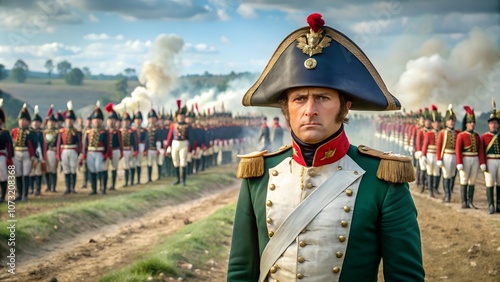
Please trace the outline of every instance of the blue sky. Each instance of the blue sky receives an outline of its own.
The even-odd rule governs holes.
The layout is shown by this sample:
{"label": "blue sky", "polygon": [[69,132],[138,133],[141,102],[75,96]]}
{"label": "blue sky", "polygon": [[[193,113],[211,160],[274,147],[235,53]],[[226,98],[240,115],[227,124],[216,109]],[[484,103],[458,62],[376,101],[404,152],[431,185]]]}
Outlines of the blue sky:
{"label": "blue sky", "polygon": [[450,48],[464,37],[474,28],[480,28],[496,37],[500,32],[499,2],[492,0],[463,0],[373,1],[363,0],[347,1],[259,0],[255,1],[209,0],[196,1],[176,0],[53,0],[45,1],[23,0],[2,0],[0,6],[0,62],[10,69],[17,59],[24,59],[32,70],[45,71],[43,65],[48,58],[56,63],[66,59],[76,67],[89,67],[92,73],[116,74],[128,67],[134,68],[139,72],[150,51],[151,44],[159,34],[176,34],[184,40],[184,48],[178,55],[178,66],[180,74],[190,74],[208,72],[216,74],[247,71],[258,72],[262,70],[274,50],[284,37],[292,31],[306,25],[305,18],[312,12],[321,12],[327,24],[345,33],[361,46],[376,64],[382,64],[388,60],[400,65],[391,70],[382,71],[387,73],[400,71],[425,40],[439,36]]}

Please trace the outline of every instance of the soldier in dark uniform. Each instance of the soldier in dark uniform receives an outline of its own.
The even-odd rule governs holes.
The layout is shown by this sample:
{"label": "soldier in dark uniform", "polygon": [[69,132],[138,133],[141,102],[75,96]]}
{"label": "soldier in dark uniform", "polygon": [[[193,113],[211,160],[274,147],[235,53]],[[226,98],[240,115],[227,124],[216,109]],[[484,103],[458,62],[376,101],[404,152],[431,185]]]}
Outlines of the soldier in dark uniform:
{"label": "soldier in dark uniform", "polygon": [[198,115],[198,119],[195,121],[194,130],[195,148],[195,152],[193,157],[194,163],[194,168],[197,173],[204,170],[202,163],[206,160],[204,155],[208,147],[208,141],[203,124],[202,117],[201,115]]}
{"label": "soldier in dark uniform", "polygon": [[56,127],[57,125],[57,121],[55,116],[53,112],[53,105],[51,105],[46,118],[46,127],[43,133],[44,143],[44,147],[45,165],[46,169],[45,173],[46,187],[46,191],[56,192],[56,177],[57,173],[58,161],[56,151],[59,131]]}
{"label": "soldier in dark uniform", "polygon": [[56,115],[57,123],[57,127],[58,129],[63,128],[64,121],[65,121],[62,111],[59,110]]}
{"label": "soldier in dark uniform", "polygon": [[138,147],[139,139],[136,131],[131,127],[131,123],[132,119],[126,110],[125,110],[122,116],[122,127],[120,130],[121,132],[123,147],[124,173],[125,177],[125,183],[124,187],[127,187],[129,184],[129,178],[132,186],[134,184],[135,168],[135,158],[138,153]]}
{"label": "soldier in dark uniform", "polygon": [[186,122],[192,130],[193,134],[193,145],[190,149],[188,153],[187,160],[187,175],[189,175],[193,174],[194,167],[193,162],[194,164],[194,156],[196,152],[198,144],[198,141],[196,137],[196,130],[194,126],[195,118],[196,120],[196,115],[194,112],[194,105],[192,105],[191,110],[187,112],[185,120]]}
{"label": "soldier in dark uniform", "polygon": [[134,127],[138,135],[139,139],[138,149],[138,153],[135,159],[135,163],[137,174],[137,184],[139,184],[140,186],[141,181],[140,181],[142,165],[143,156],[146,149],[146,145],[148,136],[148,133],[146,129],[142,127],[143,118],[142,113],[138,110],[137,110],[134,116]]}
{"label": "soldier in dark uniform", "polygon": [[[159,152],[158,159],[158,180],[165,176],[166,172],[165,163],[165,153],[166,147],[165,148],[166,139],[167,135],[168,137],[168,130],[165,126],[166,121],[167,117],[165,114],[164,109],[158,117],[157,126],[157,131],[159,136],[159,140],[161,144],[161,148]],[[157,112],[160,113],[160,111]]]}
{"label": "soldier in dark uniform", "polygon": [[99,174],[101,186],[101,194],[106,194],[103,178],[104,178],[104,163],[109,156],[109,133],[104,129],[102,124],[104,119],[103,114],[100,108],[100,103],[98,102],[95,109],[92,114],[92,128],[87,131],[85,141],[83,148],[84,148],[82,158],[85,161],[90,172],[90,177],[92,189],[91,195],[97,194],[97,179]]}
{"label": "soldier in dark uniform", "polygon": [[8,165],[12,163],[13,151],[13,147],[11,135],[10,135],[8,130],[5,127],[6,120],[6,116],[4,111],[2,107],[3,107],[3,99],[0,99],[0,186],[1,190],[0,197],[0,203],[4,202],[6,198],[8,174],[7,173],[8,169]]}
{"label": "soldier in dark uniform", "polygon": [[157,164],[158,172],[158,177],[160,177],[161,171],[161,167],[158,163],[158,157],[162,148],[163,144],[162,140],[160,139],[161,133],[158,129],[157,124],[158,116],[155,110],[152,107],[148,113],[148,116],[147,141],[145,151],[147,155],[147,164],[148,172],[147,170],[148,179],[148,183],[152,182],[152,175],[153,163]]}
{"label": "soldier in dark uniform", "polygon": [[[82,170],[83,177],[83,181],[81,187],[83,189],[87,188],[87,184],[90,177],[90,173],[82,158],[82,155],[80,155],[80,167]],[[81,137],[82,143],[86,138],[86,134],[91,128],[91,114],[89,114],[85,120],[82,130],[82,139]],[[82,145],[82,152],[83,150],[83,143]]]}
{"label": "soldier in dark uniform", "polygon": [[[485,133],[481,136],[481,140],[483,151],[481,152],[484,156],[485,164],[479,165],[484,173],[487,199],[490,214],[494,214],[495,212],[500,213],[500,148],[499,131],[498,133],[500,118],[500,113],[496,108],[496,104],[494,100],[492,102],[492,110],[488,120],[488,127],[489,131]],[[494,193],[493,189],[496,185],[496,211],[495,208]]]}
{"label": "soldier in dark uniform", "polygon": [[76,193],[75,189],[76,181],[76,174],[78,163],[78,157],[81,151],[82,144],[81,139],[81,134],[75,129],[74,124],[76,117],[73,108],[72,101],[67,102],[67,108],[68,108],[65,119],[65,127],[59,130],[56,148],[57,159],[61,163],[65,177],[65,181],[66,189],[64,193],[65,195],[71,193]]}
{"label": "soldier in dark uniform", "polygon": [[182,185],[185,186],[186,182],[187,155],[193,145],[193,137],[192,128],[185,121],[187,110],[186,106],[181,108],[181,101],[177,99],[177,105],[178,109],[176,112],[176,120],[170,125],[169,134],[167,138],[167,153],[171,152],[174,167],[177,179],[174,183],[174,185],[181,183],[181,173],[182,175]]}
{"label": "soldier in dark uniform", "polygon": [[41,186],[42,178],[42,162],[45,167],[44,161],[44,157],[43,152],[44,143],[43,132],[41,128],[43,121],[39,114],[39,110],[38,105],[35,105],[34,110],[34,116],[31,126],[30,130],[35,136],[36,141],[35,150],[35,156],[36,154],[35,162],[31,171],[30,176],[30,194],[40,195]]}
{"label": "soldier in dark uniform", "polygon": [[116,127],[119,118],[116,112],[113,108],[113,104],[109,103],[106,107],[106,110],[109,114],[107,121],[107,129],[109,134],[110,140],[110,145],[109,157],[105,165],[105,168],[103,172],[104,176],[104,186],[107,187],[108,171],[108,167],[111,162],[112,168],[112,180],[110,190],[115,190],[115,186],[117,177],[117,172],[119,161],[123,156],[123,145],[122,134],[119,127]]}
{"label": "soldier in dark uniform", "polygon": [[29,129],[29,125],[32,120],[25,103],[18,116],[18,128],[14,128],[11,133],[14,145],[14,154],[13,163],[15,167],[17,188],[18,192],[16,199],[25,201],[28,200],[29,181],[29,177],[32,167],[32,165],[36,157],[35,152],[37,141],[36,137]]}
{"label": "soldier in dark uniform", "polygon": [[166,176],[170,177],[175,175],[175,170],[170,152],[167,152],[167,138],[169,134],[170,129],[173,122],[173,115],[171,111],[170,114],[167,115],[165,119],[165,129],[162,136],[164,151],[164,162],[165,172]]}
{"label": "soldier in dark uniform", "polygon": [[279,116],[278,118],[277,116],[273,118],[273,122],[272,141],[272,149],[275,150],[279,149],[283,144],[283,141],[284,131],[279,122]]}
{"label": "soldier in dark uniform", "polygon": [[257,140],[260,144],[259,149],[260,151],[265,150],[271,151],[270,131],[268,126],[267,123],[267,117],[262,117],[261,120],[261,126],[259,134]]}

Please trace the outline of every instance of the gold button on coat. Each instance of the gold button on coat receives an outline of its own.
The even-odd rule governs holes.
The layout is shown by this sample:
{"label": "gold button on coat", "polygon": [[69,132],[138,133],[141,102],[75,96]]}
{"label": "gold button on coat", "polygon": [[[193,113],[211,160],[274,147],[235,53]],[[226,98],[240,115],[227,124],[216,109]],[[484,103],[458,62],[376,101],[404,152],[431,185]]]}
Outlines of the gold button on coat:
{"label": "gold button on coat", "polygon": [[350,210],[351,210],[349,206],[344,206],[344,208],[343,208],[345,212],[350,212]]}
{"label": "gold button on coat", "polygon": [[358,171],[354,171],[354,174],[357,175],[358,175]]}
{"label": "gold button on coat", "polygon": [[345,192],[347,196],[352,196],[353,195],[353,191],[351,189],[347,189]]}
{"label": "gold button on coat", "polygon": [[346,238],[346,237],[341,235],[341,236],[338,237],[338,240],[341,242],[345,242]]}
{"label": "gold button on coat", "polygon": [[343,167],[339,166],[337,168],[339,171],[343,169],[341,168]]}
{"label": "gold button on coat", "polygon": [[275,265],[271,267],[270,270],[271,273],[276,273],[278,269],[279,268]]}
{"label": "gold button on coat", "polygon": [[266,203],[267,206],[270,207],[272,206],[272,201],[270,200],[269,199]]}
{"label": "gold button on coat", "polygon": [[275,184],[271,184],[269,187],[269,188],[271,191],[275,190],[276,187]]}
{"label": "gold button on coat", "polygon": [[312,183],[307,183],[306,186],[306,188],[310,189],[314,187],[313,186]]}
{"label": "gold button on coat", "polygon": [[339,273],[340,272],[340,268],[338,267],[333,267],[332,271],[334,272],[332,273]]}
{"label": "gold button on coat", "polygon": [[273,231],[269,231],[268,233],[269,237],[273,237],[274,236],[274,232]]}
{"label": "gold button on coat", "polygon": [[279,174],[277,170],[273,170],[272,173],[273,176],[277,176]]}
{"label": "gold button on coat", "polygon": [[305,262],[305,259],[303,257],[299,256],[298,258],[298,262],[301,263]]}
{"label": "gold button on coat", "polygon": [[307,244],[303,241],[300,241],[299,244],[300,247],[305,247],[306,245]]}
{"label": "gold button on coat", "polygon": [[348,222],[346,221],[341,221],[341,226],[343,227],[347,227],[348,226]]}
{"label": "gold button on coat", "polygon": [[273,222],[272,218],[268,217],[266,220],[267,223],[270,224]]}
{"label": "gold button on coat", "polygon": [[299,279],[303,279],[304,277],[304,275],[300,273],[299,273],[295,276]]}
{"label": "gold button on coat", "polygon": [[337,258],[342,258],[343,254],[342,252],[337,252],[336,255]]}
{"label": "gold button on coat", "polygon": [[310,170],[308,173],[309,176],[312,177],[316,176],[317,175],[315,171]]}

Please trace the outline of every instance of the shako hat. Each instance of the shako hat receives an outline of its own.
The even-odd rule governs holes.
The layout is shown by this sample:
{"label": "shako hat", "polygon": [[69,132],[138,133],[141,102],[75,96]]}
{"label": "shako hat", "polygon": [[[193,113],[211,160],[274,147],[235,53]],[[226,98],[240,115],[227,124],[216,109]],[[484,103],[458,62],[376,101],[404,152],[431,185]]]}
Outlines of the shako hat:
{"label": "shako hat", "polygon": [[104,120],[103,114],[100,108],[100,101],[97,101],[96,104],[96,106],[92,114],[92,119],[99,119]]}
{"label": "shako hat", "polygon": [[444,120],[446,121],[452,119],[450,120],[456,121],[456,116],[453,110],[453,108],[452,104],[449,104],[447,111],[446,111]]}
{"label": "shako hat", "polygon": [[36,105],[34,107],[34,116],[33,121],[37,121],[41,123],[43,122],[43,120],[39,114],[39,107],[40,106]]}
{"label": "shako hat", "polygon": [[18,120],[21,119],[25,118],[26,119],[31,122],[31,118],[29,112],[27,108],[27,104],[25,103],[24,102],[22,109],[20,111],[18,116]]}
{"label": "shako hat", "polygon": [[245,94],[242,101],[244,106],[280,107],[278,101],[281,95],[288,89],[299,87],[323,87],[337,90],[347,95],[352,101],[352,110],[369,110],[374,111],[399,110],[401,106],[400,102],[390,93],[378,72],[360,47],[345,35],[331,27],[325,26],[321,14],[313,13],[306,18],[309,26],[298,29],[286,37],[277,48],[264,70],[256,82]]}
{"label": "shako hat", "polygon": [[71,100],[70,99],[67,103],[67,112],[65,118],[68,119],[76,120],[76,116],[73,109],[73,104]]}
{"label": "shako hat", "polygon": [[180,114],[185,115],[186,115],[187,111],[187,109],[186,105],[183,107],[181,107],[181,100],[179,99],[176,100],[177,108],[177,109],[175,113],[176,116]]}
{"label": "shako hat", "polygon": [[492,110],[488,120],[488,122],[495,120],[499,122],[500,122],[500,111],[497,111],[496,107],[496,103],[494,99],[492,97]]}
{"label": "shako hat", "polygon": [[466,129],[466,124],[469,123],[474,123],[476,122],[475,118],[475,114],[472,108],[469,107],[471,106],[464,106],[464,109],[466,112],[463,119],[462,126],[462,131],[465,131]]}

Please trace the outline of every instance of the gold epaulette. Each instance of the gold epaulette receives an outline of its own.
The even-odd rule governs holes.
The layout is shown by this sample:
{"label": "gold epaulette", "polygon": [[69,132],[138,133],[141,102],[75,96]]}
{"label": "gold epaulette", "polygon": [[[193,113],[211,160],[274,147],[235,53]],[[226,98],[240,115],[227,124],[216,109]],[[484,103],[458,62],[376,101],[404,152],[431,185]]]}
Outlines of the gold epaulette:
{"label": "gold epaulette", "polygon": [[398,183],[411,182],[415,180],[415,173],[414,171],[411,157],[397,154],[390,152],[382,152],[368,147],[363,145],[358,146],[358,151],[363,154],[375,157],[381,159],[376,175],[379,179],[394,183]]}
{"label": "gold epaulette", "polygon": [[264,158],[267,157],[278,155],[288,150],[293,146],[289,145],[285,145],[281,147],[276,151],[268,154],[266,150],[258,152],[253,152],[248,154],[242,155],[236,155],[241,158],[241,160],[238,166],[236,177],[240,178],[244,178],[261,177],[264,173]]}

